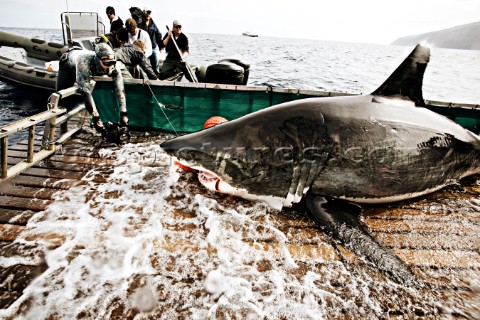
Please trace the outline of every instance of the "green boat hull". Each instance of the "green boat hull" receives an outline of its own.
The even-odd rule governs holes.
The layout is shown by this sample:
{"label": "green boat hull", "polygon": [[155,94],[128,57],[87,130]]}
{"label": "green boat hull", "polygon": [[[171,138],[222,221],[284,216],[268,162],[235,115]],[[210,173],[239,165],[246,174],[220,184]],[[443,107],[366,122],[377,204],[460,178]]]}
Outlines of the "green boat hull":
{"label": "green boat hull", "polygon": [[[202,83],[185,83],[158,81],[152,81],[148,84],[141,80],[126,80],[125,85],[127,101],[129,124],[132,129],[145,131],[192,132],[202,130],[206,120],[213,116],[221,116],[227,119],[232,120],[273,105],[295,100],[313,97],[322,97],[346,95],[349,94],[315,91],[265,87],[208,84]],[[443,115],[455,121],[464,127],[478,134],[480,133],[480,107],[476,105],[463,105],[430,101],[426,101],[427,108]],[[107,78],[97,78],[93,96],[101,117],[103,121],[119,122],[119,106],[115,96],[112,82]]]}

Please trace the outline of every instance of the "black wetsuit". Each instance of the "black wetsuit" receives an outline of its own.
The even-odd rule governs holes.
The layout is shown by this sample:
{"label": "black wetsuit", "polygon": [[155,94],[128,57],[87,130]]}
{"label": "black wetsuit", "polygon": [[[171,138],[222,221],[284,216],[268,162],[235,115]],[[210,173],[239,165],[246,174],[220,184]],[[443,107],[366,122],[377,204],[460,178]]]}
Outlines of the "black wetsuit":
{"label": "black wetsuit", "polygon": [[92,96],[92,89],[90,82],[92,76],[110,75],[113,79],[115,90],[120,106],[120,112],[126,112],[126,99],[123,78],[120,72],[115,68],[108,70],[103,69],[94,51],[84,50],[71,50],[63,54],[60,60],[56,86],[57,91],[71,87],[75,84],[80,90],[86,109],[95,117],[99,116],[95,103]]}

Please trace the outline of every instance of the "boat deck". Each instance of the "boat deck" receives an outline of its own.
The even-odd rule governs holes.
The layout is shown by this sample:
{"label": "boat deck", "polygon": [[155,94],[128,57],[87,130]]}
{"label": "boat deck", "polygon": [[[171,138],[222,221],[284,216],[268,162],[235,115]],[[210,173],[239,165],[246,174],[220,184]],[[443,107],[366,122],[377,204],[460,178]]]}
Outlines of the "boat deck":
{"label": "boat deck", "polygon": [[[53,196],[57,193],[85,183],[82,179],[94,168],[104,167],[107,173],[112,164],[112,160],[100,158],[90,134],[83,133],[68,141],[56,154],[32,167],[16,177],[0,184],[0,255],[2,263],[0,265],[0,309],[6,308],[18,298],[31,281],[47,269],[47,265],[35,246],[28,245],[14,241],[25,229],[28,222],[35,214],[44,210],[55,201]],[[23,141],[9,148],[8,166],[13,165],[25,159],[29,142]],[[105,182],[106,176],[97,175],[88,179],[95,183]],[[40,149],[43,136],[38,134],[35,141],[35,149]],[[20,262],[11,264],[9,260],[15,260]]]}
{"label": "boat deck", "polygon": [[[474,318],[479,311],[480,247],[480,175],[464,179],[461,187],[449,188],[419,199],[383,206],[368,206],[364,212],[365,222],[373,232],[374,236],[390,248],[409,265],[417,276],[430,286],[419,290],[424,294],[422,298],[410,295],[408,290],[386,291],[389,287],[369,287],[371,295],[387,317],[430,317],[442,314],[457,318]],[[42,211],[55,202],[55,194],[87,182],[94,188],[109,180],[115,158],[100,157],[98,143],[88,133],[82,133],[69,141],[51,158],[29,169],[8,183],[0,186],[0,309],[8,308],[22,293],[31,282],[48,268],[43,252],[29,242],[16,240],[35,214]],[[364,274],[379,281],[388,281],[388,277],[351,253],[340,245],[332,245],[330,240],[309,217],[294,210],[285,211],[253,216],[253,220],[277,229],[283,234],[284,238],[273,236],[267,232],[255,239],[245,236],[242,240],[254,249],[285,254],[285,247],[297,266],[288,271],[293,278],[300,279],[310,272],[326,276],[325,280],[315,280],[315,284],[327,292],[333,290],[338,294],[344,292],[346,299],[355,299],[347,287],[352,275],[362,278]],[[173,233],[183,234],[199,227],[190,222],[196,212],[185,209],[173,212],[176,219],[162,225]],[[203,250],[194,239],[177,241],[165,239],[158,247],[169,252],[197,252]],[[18,162],[17,156],[24,156],[27,148],[26,142],[9,148],[9,165]],[[167,298],[161,299],[162,293],[158,291],[160,310],[178,309],[179,316],[188,316],[188,311],[180,309]],[[45,234],[43,239],[34,239],[33,243],[49,242],[51,250],[60,245],[64,239],[57,234]],[[432,311],[415,305],[426,297],[439,302],[442,308]],[[204,277],[199,273],[187,279],[174,280],[203,288]],[[340,261],[351,273],[335,279],[325,269],[333,270],[339,267]],[[266,272],[272,268],[272,262],[267,260],[257,266],[259,272]],[[139,312],[123,306],[122,313],[126,318],[132,318]],[[224,196],[212,196],[224,206],[236,206]],[[161,270],[176,270],[174,258],[162,262],[168,265]],[[179,178],[186,184],[197,184],[191,174]],[[173,194],[166,201],[174,203],[182,200],[183,195]],[[209,294],[200,288],[196,294],[200,297]],[[217,254],[216,250],[205,250],[212,258]],[[348,317],[348,310],[344,310],[344,316]],[[122,196],[117,194],[110,197],[115,198]],[[40,146],[40,137],[35,144]],[[141,138],[134,141],[141,144]]]}

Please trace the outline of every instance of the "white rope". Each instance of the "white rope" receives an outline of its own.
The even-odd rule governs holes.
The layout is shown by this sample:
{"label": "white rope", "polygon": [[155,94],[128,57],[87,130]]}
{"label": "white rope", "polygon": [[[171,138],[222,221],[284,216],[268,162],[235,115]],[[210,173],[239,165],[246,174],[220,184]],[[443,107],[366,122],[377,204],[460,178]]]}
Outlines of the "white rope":
{"label": "white rope", "polygon": [[156,97],[153,91],[150,86],[148,81],[145,82],[145,83],[148,87],[152,94],[152,95],[156,102],[159,108],[160,108],[166,119],[172,128],[176,136],[179,136],[175,128],[168,117],[163,109],[165,108],[165,105],[159,102]]}

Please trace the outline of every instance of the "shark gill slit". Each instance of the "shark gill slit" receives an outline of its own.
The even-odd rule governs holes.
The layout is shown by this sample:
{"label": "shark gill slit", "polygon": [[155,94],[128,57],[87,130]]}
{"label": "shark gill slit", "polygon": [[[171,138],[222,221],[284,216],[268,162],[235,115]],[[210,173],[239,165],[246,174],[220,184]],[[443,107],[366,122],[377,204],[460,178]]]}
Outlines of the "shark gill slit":
{"label": "shark gill slit", "polygon": [[299,166],[295,165],[295,163],[293,163],[292,178],[292,180],[287,194],[285,200],[285,205],[287,206],[291,206],[292,202],[294,201],[294,197],[299,183],[300,175],[301,170]]}
{"label": "shark gill slit", "polygon": [[310,161],[306,161],[302,160],[300,165],[301,167],[301,172],[294,198],[294,202],[297,203],[302,199],[307,181],[310,175],[311,175],[311,171],[312,167]]}

